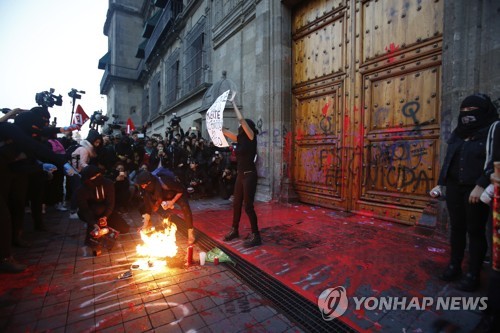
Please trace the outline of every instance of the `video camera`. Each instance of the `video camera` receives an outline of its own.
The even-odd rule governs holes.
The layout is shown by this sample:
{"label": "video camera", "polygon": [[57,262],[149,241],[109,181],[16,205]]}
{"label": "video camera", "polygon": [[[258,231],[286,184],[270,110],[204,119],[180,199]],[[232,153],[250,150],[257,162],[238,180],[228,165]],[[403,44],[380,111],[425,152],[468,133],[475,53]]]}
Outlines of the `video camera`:
{"label": "video camera", "polygon": [[181,120],[182,119],[175,114],[177,113],[173,113],[173,117],[169,122],[169,124],[172,128],[180,126],[179,125]]}
{"label": "video camera", "polygon": [[61,95],[55,96],[54,93],[55,89],[51,88],[49,89],[51,90],[37,93],[36,92],[35,99],[37,105],[44,107],[53,107],[54,105],[61,106],[62,104],[62,97]]}
{"label": "video camera", "polygon": [[81,99],[82,96],[79,94],[85,94],[85,91],[82,90],[78,91],[77,89],[73,88],[72,88],[70,92],[69,91],[68,96],[72,98],[73,100],[77,99]]}
{"label": "video camera", "polygon": [[105,122],[109,120],[109,117],[102,114],[102,111],[96,111],[91,115],[90,120],[90,128],[94,128],[97,126],[103,126]]}
{"label": "video camera", "polygon": [[113,114],[112,116],[114,119],[112,123],[107,125],[112,129],[121,129],[121,124],[122,126],[123,122],[118,120],[119,116],[120,115]]}

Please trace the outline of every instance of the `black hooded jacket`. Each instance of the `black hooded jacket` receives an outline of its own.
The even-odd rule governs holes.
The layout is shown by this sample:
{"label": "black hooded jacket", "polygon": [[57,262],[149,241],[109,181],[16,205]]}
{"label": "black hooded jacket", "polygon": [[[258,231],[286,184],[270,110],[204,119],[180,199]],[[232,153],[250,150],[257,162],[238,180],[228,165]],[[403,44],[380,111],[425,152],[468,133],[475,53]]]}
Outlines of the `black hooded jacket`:
{"label": "black hooded jacket", "polygon": [[104,217],[109,218],[113,212],[115,203],[115,193],[114,182],[100,175],[96,180],[92,181],[90,179],[101,172],[99,168],[93,165],[89,165],[82,170],[81,175],[83,184],[78,190],[76,195],[79,212],[81,219],[92,225],[98,223],[99,218]]}
{"label": "black hooded jacket", "polygon": [[156,212],[159,208],[162,201],[171,200],[177,193],[183,193],[183,196],[187,196],[184,186],[180,183],[168,177],[161,175],[158,178],[147,171],[142,171],[137,175],[135,183],[139,185],[151,182],[149,186],[144,189],[141,189],[144,202],[143,213],[151,214],[152,212]]}

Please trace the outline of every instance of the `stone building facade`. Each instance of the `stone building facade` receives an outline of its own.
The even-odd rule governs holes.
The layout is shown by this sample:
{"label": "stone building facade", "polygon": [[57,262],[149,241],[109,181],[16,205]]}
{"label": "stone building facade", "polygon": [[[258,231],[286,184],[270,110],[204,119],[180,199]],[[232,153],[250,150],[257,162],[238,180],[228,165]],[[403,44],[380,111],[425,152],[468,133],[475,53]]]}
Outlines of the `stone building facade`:
{"label": "stone building facade", "polygon": [[[259,128],[258,167],[259,176],[258,199],[291,201],[296,199],[333,208],[376,216],[407,224],[434,227],[444,224],[446,213],[439,203],[428,204],[426,192],[436,178],[446,145],[446,138],[456,123],[459,101],[468,94],[478,91],[486,92],[495,99],[500,96],[500,39],[495,32],[500,30],[499,1],[486,0],[473,2],[445,0],[421,1],[377,0],[367,1],[345,0],[110,0],[104,31],[109,41],[109,51],[99,60],[99,68],[104,70],[100,91],[108,97],[108,114],[123,122],[130,117],[137,124],[151,123],[147,135],[158,133],[164,135],[174,114],[181,117],[181,126],[185,129],[196,125],[208,139],[204,120],[205,112],[218,95],[228,88],[238,90],[237,102],[245,116],[254,120]],[[420,105],[420,114],[432,120],[403,129],[398,137],[405,137],[409,146],[418,145],[422,171],[416,170],[425,180],[402,189],[409,174],[398,175],[403,179],[387,179],[386,183],[370,183],[364,170],[370,167],[377,150],[368,147],[390,145],[399,149],[403,145],[391,139],[392,123],[384,123],[387,133],[376,127],[377,97],[380,93],[379,77],[384,75],[394,81],[385,88],[404,93],[390,93],[388,105],[397,105],[402,100],[408,105]],[[393,86],[396,77],[402,81],[410,77],[422,79],[422,91]],[[224,115],[226,127],[234,128],[238,126],[229,108]],[[436,214],[431,220],[423,220],[423,211],[429,211],[429,204]],[[405,110],[385,108],[394,119]],[[385,167],[410,169],[403,162]],[[427,102],[412,97],[432,95]],[[407,119],[393,120],[405,128]],[[428,85],[434,86],[434,91],[426,91]]]}

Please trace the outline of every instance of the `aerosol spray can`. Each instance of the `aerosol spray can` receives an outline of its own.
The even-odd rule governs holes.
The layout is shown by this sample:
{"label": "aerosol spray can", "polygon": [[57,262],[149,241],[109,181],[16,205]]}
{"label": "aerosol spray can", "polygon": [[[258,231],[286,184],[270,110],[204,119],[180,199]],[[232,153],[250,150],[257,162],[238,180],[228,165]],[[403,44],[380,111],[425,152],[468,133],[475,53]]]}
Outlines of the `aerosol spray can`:
{"label": "aerosol spray can", "polygon": [[188,245],[187,258],[187,264],[188,266],[192,265],[193,261],[193,247],[191,244],[189,247]]}

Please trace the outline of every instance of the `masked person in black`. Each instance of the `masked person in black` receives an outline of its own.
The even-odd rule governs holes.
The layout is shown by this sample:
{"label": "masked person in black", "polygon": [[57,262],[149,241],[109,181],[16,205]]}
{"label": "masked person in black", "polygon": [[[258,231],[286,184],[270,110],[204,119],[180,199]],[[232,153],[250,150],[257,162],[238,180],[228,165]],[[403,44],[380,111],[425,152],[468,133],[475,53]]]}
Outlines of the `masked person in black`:
{"label": "masked person in black", "polygon": [[[15,261],[11,254],[11,250],[14,224],[19,223],[23,223],[24,217],[24,196],[15,191],[24,190],[15,182],[14,171],[17,167],[13,163],[22,159],[33,158],[37,160],[52,164],[58,168],[65,170],[66,174],[72,175],[75,171],[63,158],[54,153],[47,147],[26,134],[15,125],[7,122],[0,122],[0,217],[0,225],[2,229],[0,233],[0,271],[12,273],[21,272],[25,270],[26,266]],[[20,211],[16,211],[12,205],[12,199],[13,195],[21,199],[17,206]],[[37,162],[38,168],[44,167]]]}
{"label": "masked person in black", "polygon": [[[25,204],[29,199],[35,230],[40,231],[47,230],[43,221],[42,206],[43,202],[44,186],[49,173],[56,169],[49,166],[46,169],[40,168],[40,164],[34,156],[20,156],[16,161],[11,163],[10,165],[16,186],[11,193],[11,206],[14,222],[14,245],[22,247],[29,247],[30,245],[22,236],[23,232],[24,210]],[[34,107],[29,111],[23,112],[17,115],[14,120],[14,124],[23,132],[34,139],[41,142],[41,137],[76,129],[78,127],[67,128],[51,127],[47,127],[50,119],[50,114],[45,107]]]}
{"label": "masked person in black", "polygon": [[141,192],[143,199],[143,204],[139,209],[143,217],[144,228],[152,226],[151,219],[151,213],[158,212],[160,207],[165,211],[174,208],[175,204],[179,205],[182,209],[184,220],[188,229],[188,243],[192,245],[195,241],[192,214],[188,199],[187,191],[179,181],[175,180],[173,173],[166,171],[170,174],[159,172],[156,177],[146,170],[142,170],[137,175],[134,182],[141,188]]}
{"label": "masked person in black", "polygon": [[255,163],[257,155],[257,137],[258,131],[253,121],[249,119],[244,119],[234,100],[236,94],[234,91],[231,100],[232,104],[240,124],[237,135],[227,130],[223,129],[223,134],[233,141],[237,143],[236,151],[237,163],[237,176],[234,188],[233,213],[233,218],[232,229],[224,238],[225,241],[229,241],[239,237],[239,224],[241,216],[243,203],[244,204],[246,213],[250,221],[252,235],[242,244],[246,247],[260,246],[262,242],[258,227],[257,216],[254,207],[254,201],[257,185],[257,171]]}
{"label": "masked person in black", "polygon": [[439,277],[445,281],[452,281],[458,279],[462,272],[462,265],[468,237],[469,243],[469,258],[468,271],[462,278],[457,286],[459,290],[471,292],[479,288],[481,267],[487,250],[487,244],[485,228],[489,213],[489,206],[479,200],[481,195],[490,182],[484,171],[486,156],[486,142],[489,128],[498,118],[497,112],[489,97],[483,94],[476,94],[466,97],[461,103],[457,126],[452,133],[448,141],[448,146],[438,182],[438,186],[431,190],[431,196],[439,196],[442,191],[442,187],[446,187],[446,201],[451,227],[450,238],[451,252],[449,265]]}
{"label": "masked person in black", "polygon": [[78,208],[78,217],[87,224],[87,230],[85,240],[85,245],[92,246],[95,244],[91,241],[91,232],[95,229],[95,225],[102,227],[108,226],[122,233],[127,233],[130,228],[124,219],[120,215],[115,212],[115,192],[114,183],[111,179],[104,178],[103,173],[97,166],[89,165],[82,169],[81,174],[82,185],[77,190],[75,194],[76,201]]}

